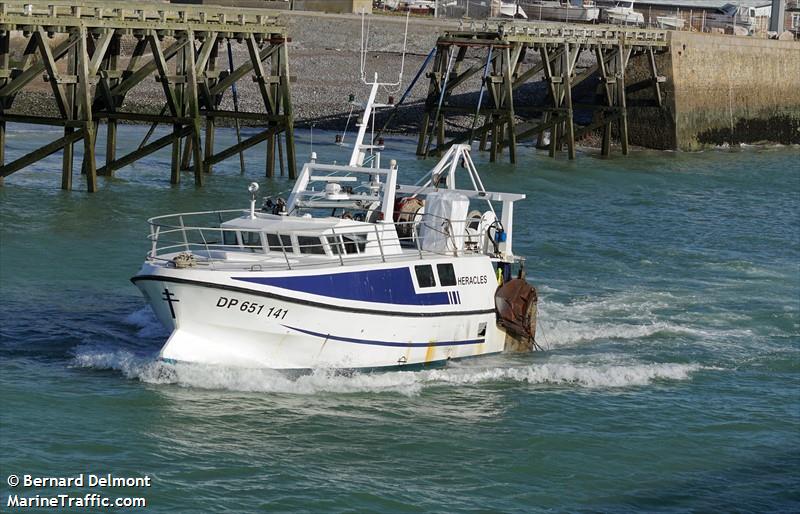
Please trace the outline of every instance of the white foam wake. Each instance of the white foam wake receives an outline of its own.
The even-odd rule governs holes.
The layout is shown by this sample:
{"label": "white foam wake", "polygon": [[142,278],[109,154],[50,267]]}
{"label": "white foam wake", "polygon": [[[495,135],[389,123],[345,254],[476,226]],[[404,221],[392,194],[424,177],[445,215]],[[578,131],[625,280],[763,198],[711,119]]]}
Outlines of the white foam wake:
{"label": "white foam wake", "polygon": [[450,370],[433,370],[428,372],[430,381],[460,384],[471,384],[494,381],[505,381],[524,382],[532,384],[574,385],[591,388],[613,388],[649,385],[656,380],[688,380],[691,374],[703,368],[697,364],[659,363],[601,364],[582,364],[563,362],[516,367],[477,369],[464,372],[460,369]]}
{"label": "white foam wake", "polygon": [[706,319],[697,320],[684,313],[675,314],[697,300],[661,291],[638,290],[634,289],[561,303],[544,296],[540,304],[537,332],[537,341],[546,348],[562,347],[596,341],[641,339],[653,337],[683,336],[706,341],[728,341],[732,338],[753,336],[751,330],[723,328],[715,326]]}
{"label": "white foam wake", "polygon": [[138,328],[137,336],[144,338],[153,338],[161,336],[168,337],[168,333],[163,327],[152,310],[149,305],[147,305],[138,310],[131,313],[123,320],[126,324]]}
{"label": "white foam wake", "polygon": [[638,339],[660,334],[671,334],[704,335],[704,332],[667,322],[657,322],[646,324],[624,323],[600,323],[588,321],[565,321],[542,318],[537,327],[537,341],[545,341],[549,347],[558,347],[598,340],[619,339]]}
{"label": "white foam wake", "polygon": [[363,373],[355,372],[345,374],[331,370],[316,370],[308,374],[292,375],[273,370],[228,368],[181,363],[169,364],[123,350],[110,350],[93,347],[78,347],[73,363],[77,367],[118,370],[126,377],[148,383],[167,384],[208,389],[221,389],[237,391],[300,394],[335,393],[390,392],[413,396],[428,388],[457,385],[474,385],[503,382],[575,386],[589,388],[612,388],[644,386],[660,380],[688,380],[694,372],[705,369],[697,364],[625,362],[575,362],[565,361],[518,365],[495,358],[490,366],[466,365],[430,370]]}

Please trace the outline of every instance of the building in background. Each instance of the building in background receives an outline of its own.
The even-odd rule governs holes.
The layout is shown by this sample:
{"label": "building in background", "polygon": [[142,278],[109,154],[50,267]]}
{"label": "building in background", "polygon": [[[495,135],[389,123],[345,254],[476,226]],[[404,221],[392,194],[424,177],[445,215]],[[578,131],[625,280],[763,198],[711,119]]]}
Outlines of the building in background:
{"label": "building in background", "polygon": [[331,13],[350,13],[359,14],[363,12],[371,13],[373,4],[372,0],[169,0],[174,3],[217,5],[228,7],[232,7],[295,10],[317,11]]}
{"label": "building in background", "polygon": [[785,10],[784,29],[793,33],[796,38],[800,38],[800,0],[795,0],[791,1],[787,1]]}
{"label": "building in background", "polygon": [[348,13],[355,14],[368,13],[372,12],[373,4],[373,0],[291,0],[292,5],[291,9],[296,10],[315,11],[331,13]]}
{"label": "building in background", "polygon": [[[687,30],[767,37],[772,9],[771,3],[767,0],[741,0],[735,3],[727,0],[644,0],[640,0],[635,3],[635,8],[644,15],[646,25],[657,26],[659,18],[672,17],[683,20],[683,28]],[[793,0],[788,5],[797,5],[799,0]],[[789,8],[787,4],[787,20],[789,17]]]}
{"label": "building in background", "polygon": [[290,4],[289,0],[169,0],[172,4],[193,4],[216,5],[227,7],[255,8],[268,9],[281,9],[285,10],[290,8]]}

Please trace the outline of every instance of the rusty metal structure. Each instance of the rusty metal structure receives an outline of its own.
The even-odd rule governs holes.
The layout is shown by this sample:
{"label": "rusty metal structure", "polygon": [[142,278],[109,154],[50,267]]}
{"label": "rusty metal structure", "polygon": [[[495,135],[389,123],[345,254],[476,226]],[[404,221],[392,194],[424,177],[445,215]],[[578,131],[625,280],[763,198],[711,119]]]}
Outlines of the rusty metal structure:
{"label": "rusty metal structure", "polygon": [[[7,176],[54,153],[63,151],[62,189],[72,189],[73,146],[83,141],[82,170],[90,192],[97,190],[97,176],[112,176],[115,171],[172,144],[171,183],[178,184],[183,170],[193,170],[195,184],[202,185],[204,174],[210,173],[213,165],[266,141],[266,176],[274,176],[276,156],[284,170],[284,155],[290,178],[296,176],[287,31],[269,11],[147,2],[111,2],[64,0],[0,0],[0,178]],[[63,137],[7,163],[5,158],[6,132],[9,121],[63,127]],[[16,95],[34,81],[43,79],[49,84],[59,115],[49,117],[10,112]],[[136,151],[117,157],[117,124],[124,121],[168,125],[172,130],[166,135],[149,142],[152,129]],[[260,113],[221,109],[223,95],[246,77],[256,81],[264,108]],[[164,95],[159,114],[124,111],[123,106],[127,93],[147,79],[159,82]],[[225,119],[262,126],[257,133],[226,149],[214,148],[215,125]],[[217,63],[222,46],[234,40],[247,46],[249,59],[233,68]],[[107,123],[106,160],[100,167],[96,161],[95,151],[99,122]],[[11,35],[26,38],[21,59],[11,60]],[[132,43],[123,46],[123,38]],[[123,49],[132,46],[130,54]]]}
{"label": "rusty metal structure", "polygon": [[[612,124],[616,124],[622,153],[628,154],[628,109],[625,91],[652,86],[654,105],[662,106],[661,84],[666,79],[657,73],[655,53],[669,50],[668,31],[617,26],[509,21],[490,21],[464,24],[458,30],[445,30],[436,42],[436,57],[428,74],[430,80],[424,115],[419,127],[417,154],[441,153],[454,144],[479,140],[481,150],[489,149],[492,162],[508,148],[510,162],[516,162],[516,144],[522,139],[535,137],[538,146],[544,146],[545,134],[550,135],[546,145],[553,158],[565,145],[570,159],[575,159],[575,141],[589,132],[602,130],[602,155],[610,155]],[[547,99],[544,105],[524,105],[515,99],[515,91],[531,80],[543,80],[547,85]],[[474,107],[450,105],[454,90],[481,73],[479,103]],[[641,84],[628,84],[625,72],[632,55],[646,56],[650,65],[650,77]],[[573,88],[591,78],[596,79],[600,102],[578,106],[573,101]],[[448,116],[472,117],[472,127],[448,137],[446,130]],[[594,110],[593,122],[580,127],[573,121],[576,107]],[[465,69],[461,69],[470,48],[485,52],[485,59]],[[595,64],[578,74],[576,63],[584,51],[594,56]],[[523,68],[525,55],[532,52],[539,53],[539,64]],[[534,115],[521,121],[520,117]]]}

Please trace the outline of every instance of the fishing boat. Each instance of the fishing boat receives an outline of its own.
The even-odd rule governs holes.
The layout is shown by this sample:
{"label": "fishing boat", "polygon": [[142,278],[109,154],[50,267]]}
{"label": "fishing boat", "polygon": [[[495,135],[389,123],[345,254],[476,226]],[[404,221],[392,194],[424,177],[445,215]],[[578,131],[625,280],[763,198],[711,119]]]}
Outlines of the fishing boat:
{"label": "fishing boat", "polygon": [[524,1],[520,1],[520,5],[524,5],[527,10],[527,15],[530,20],[545,20],[567,22],[593,22],[598,19],[600,12],[592,0],[586,0],[577,2],[566,0],[528,0]]}
{"label": "fishing boat", "polygon": [[718,28],[737,35],[747,35],[752,34],[756,24],[756,12],[754,7],[742,6],[735,4],[728,3],[717,9],[707,12],[702,22],[705,28]]}
{"label": "fishing boat", "polygon": [[672,30],[683,30],[685,25],[685,21],[683,18],[676,15],[677,16],[657,16],[656,19],[657,23],[656,24],[659,28],[663,29]]}
{"label": "fishing boat", "polygon": [[601,8],[601,21],[611,24],[624,25],[633,25],[640,26],[644,24],[644,18],[643,14],[634,10],[634,0],[616,0],[612,1],[606,0],[598,0],[598,4]]}
{"label": "fishing boat", "polygon": [[503,17],[521,19],[528,19],[528,17],[524,10],[520,7],[518,3],[513,2],[509,1],[501,1],[499,9],[499,17]]}
{"label": "fishing boat", "polygon": [[375,369],[444,363],[450,360],[535,348],[537,292],[525,279],[524,259],[513,252],[513,204],[525,198],[523,194],[486,191],[465,143],[452,146],[421,180],[409,186],[400,182],[398,163],[381,161],[382,146],[366,132],[377,109],[388,106],[375,101],[381,85],[375,76],[366,102],[348,165],[319,163],[315,155],[305,164],[288,198],[266,198],[257,209],[258,183],[250,184],[250,208],[157,216],[148,220],[150,249],[139,272],[132,279],[170,334],[159,355],[167,362],[187,362],[229,367]]}

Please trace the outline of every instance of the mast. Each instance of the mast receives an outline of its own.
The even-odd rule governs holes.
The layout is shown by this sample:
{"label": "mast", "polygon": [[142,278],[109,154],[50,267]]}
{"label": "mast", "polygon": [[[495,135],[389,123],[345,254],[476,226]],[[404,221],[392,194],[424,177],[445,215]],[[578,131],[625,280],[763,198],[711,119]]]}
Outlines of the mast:
{"label": "mast", "polygon": [[375,80],[372,84],[371,90],[359,124],[359,129],[350,159],[349,166],[362,166],[367,150],[377,148],[373,145],[365,145],[364,140],[368,127],[373,115],[374,103],[380,84],[377,79],[376,73]]}
{"label": "mast", "polygon": [[[366,59],[369,43],[369,23],[365,26],[366,14],[362,12],[361,27],[361,64],[360,74],[362,82],[372,87],[362,115],[357,136],[349,162],[349,166],[362,167],[368,150],[372,152],[383,147],[372,144],[374,139],[370,138],[370,144],[364,144],[364,139],[367,131],[374,118],[374,108],[379,107],[385,107],[385,105],[376,105],[375,101],[379,87],[390,88],[399,88],[402,82],[408,31],[409,15],[406,16],[401,64],[398,78],[396,82],[382,83],[378,81],[378,73],[374,74],[373,82],[368,82],[366,78]],[[373,167],[379,167],[380,163],[378,154],[377,163],[373,163]]]}

